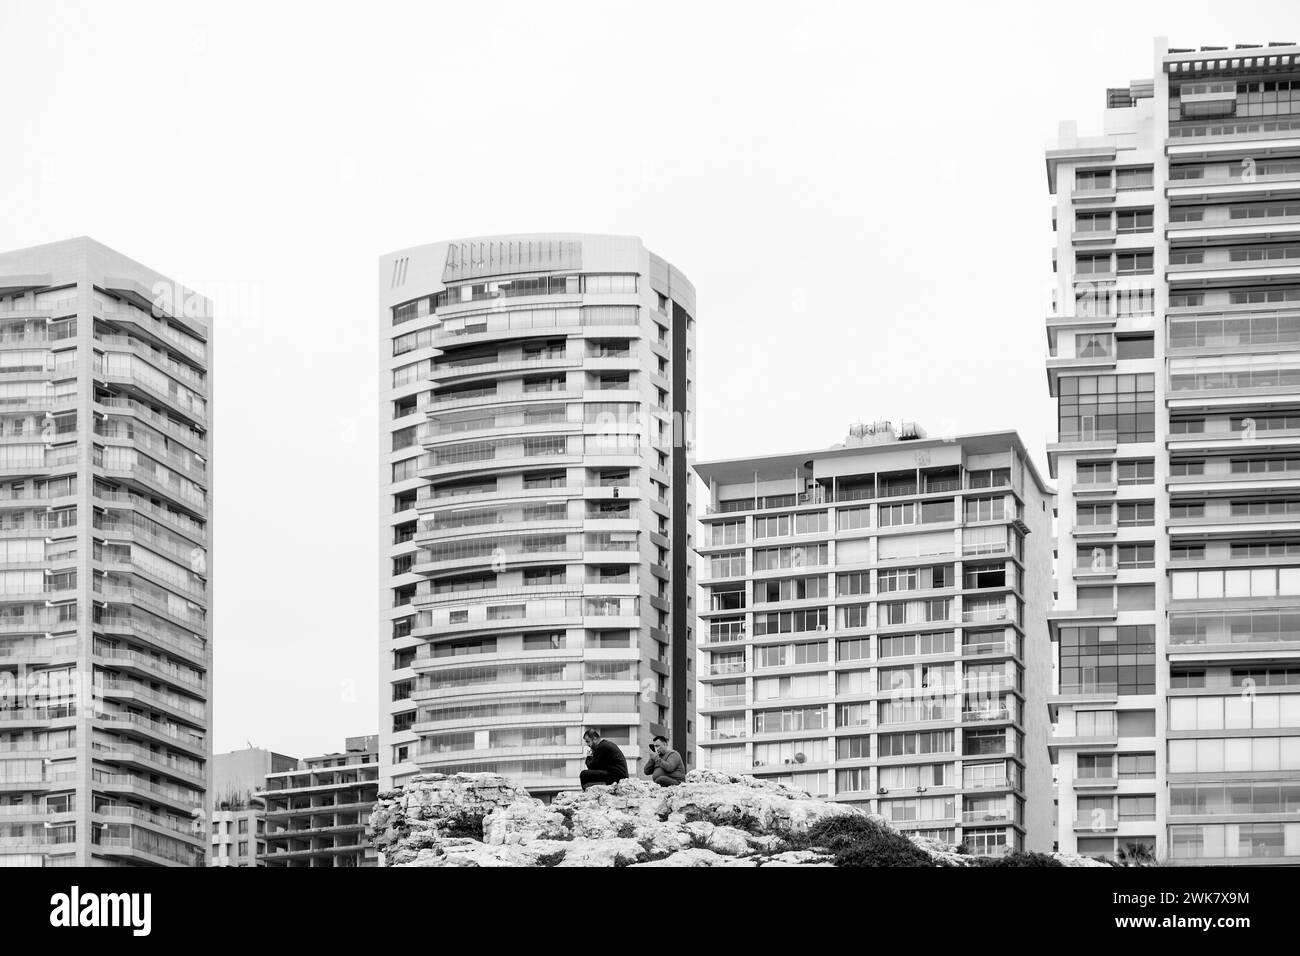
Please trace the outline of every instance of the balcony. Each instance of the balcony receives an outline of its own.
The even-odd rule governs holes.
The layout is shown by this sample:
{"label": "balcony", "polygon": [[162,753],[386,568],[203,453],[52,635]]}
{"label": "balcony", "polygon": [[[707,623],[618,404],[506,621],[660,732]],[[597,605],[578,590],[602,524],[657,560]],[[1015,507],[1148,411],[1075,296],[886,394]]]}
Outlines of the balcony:
{"label": "balcony", "polygon": [[702,645],[735,643],[745,641],[748,637],[745,622],[722,622],[714,621],[709,624],[708,632],[701,636],[700,642]]}
{"label": "balcony", "polygon": [[728,662],[709,664],[707,672],[710,676],[717,676],[735,674],[744,674],[747,670],[747,663],[743,661]]}
{"label": "balcony", "polygon": [[[715,743],[739,743],[749,738],[749,734],[746,728],[742,727],[730,730],[716,729],[703,731],[703,739],[708,742]],[[744,772],[739,769],[735,772]]]}
{"label": "balcony", "polygon": [[480,359],[454,360],[435,364],[430,374],[430,380],[436,384],[464,378],[485,378],[501,376],[532,374],[539,371],[576,369],[583,365],[582,355],[560,356],[527,359],[519,358],[504,360],[491,356]]}
{"label": "balcony", "polygon": [[963,609],[961,619],[963,623],[979,623],[1006,622],[1011,620],[1011,614],[1005,604],[986,606],[979,606]]}
{"label": "balcony", "polygon": [[973,810],[963,811],[961,818],[961,823],[966,826],[983,825],[992,825],[1009,824],[1013,822],[1011,811],[1005,808],[999,809]]}
{"label": "balcony", "polygon": [[1113,775],[1109,776],[1092,776],[1076,776],[1072,779],[1075,790],[1088,789],[1115,789],[1118,785],[1118,777]]}
{"label": "balcony", "polygon": [[181,512],[162,507],[143,497],[132,492],[111,492],[97,487],[92,492],[95,499],[131,508],[140,513],[149,515],[160,523],[200,542],[206,541],[207,535],[204,521]]}
{"label": "balcony", "polygon": [[702,710],[714,710],[743,709],[746,704],[746,695],[742,693],[733,695],[721,695],[708,698],[702,698],[699,705]]}
{"label": "balcony", "polygon": [[11,708],[0,708],[0,726],[14,727],[27,726],[36,726],[56,721],[75,719],[78,713],[74,704],[64,704],[43,707]]}
{"label": "balcony", "polygon": [[498,389],[495,385],[472,389],[465,389],[434,395],[430,402],[430,406],[437,406],[437,411],[443,411],[471,407],[477,407],[509,402],[532,401],[543,401],[552,402],[581,400],[584,393],[582,389],[569,390],[565,387],[554,388],[506,389]]}
{"label": "balcony", "polygon": [[1072,189],[1070,195],[1072,203],[1086,203],[1116,200],[1117,190],[1113,180],[1110,185],[1100,186],[1092,186],[1081,188],[1077,187]]}
{"label": "balcony", "polygon": [[1236,121],[1181,124],[1170,127],[1168,147],[1172,155],[1186,152],[1187,148],[1209,143],[1243,141],[1295,139],[1300,136],[1300,119],[1279,118]]}
{"label": "balcony", "polygon": [[101,299],[97,296],[94,305],[94,314],[109,322],[127,322],[154,335],[161,341],[185,352],[197,361],[204,362],[207,357],[207,349],[203,341],[180,332],[167,323],[127,304]]}
{"label": "balcony", "polygon": [[207,449],[208,437],[206,433],[159,414],[150,406],[121,394],[120,397],[95,397],[95,404],[103,408],[115,408],[122,411],[127,411],[180,441],[197,449]]}
{"label": "balcony", "polygon": [[105,763],[137,765],[148,772],[178,777],[184,782],[193,784],[197,787],[205,787],[206,779],[202,765],[195,761],[182,760],[132,744],[120,743],[109,744],[96,741],[92,745],[91,751],[95,760]]}
{"label": "balcony", "polygon": [[154,690],[148,684],[122,681],[106,680],[94,686],[97,694],[106,698],[123,698],[148,702],[197,720],[206,719],[206,707],[197,701]]}
{"label": "balcony", "polygon": [[960,654],[964,658],[973,657],[1010,656],[1015,654],[1015,646],[1012,641],[999,641],[975,643],[962,645]]}
{"label": "balcony", "polygon": [[1114,226],[1103,229],[1092,229],[1082,230],[1075,228],[1070,235],[1074,244],[1097,242],[1107,242],[1114,241],[1118,234]]}
{"label": "balcony", "polygon": [[137,670],[201,692],[206,689],[206,682],[202,677],[168,662],[138,652],[125,649],[108,647],[97,647],[94,651],[94,656],[109,665],[115,665],[123,669]]}
{"label": "balcony", "polygon": [[1118,828],[1118,822],[1113,813],[1107,813],[1103,811],[1098,811],[1090,814],[1075,814],[1073,820],[1073,829],[1077,832],[1115,832]]}
{"label": "balcony", "polygon": [[1007,707],[992,707],[981,709],[963,711],[961,717],[962,723],[991,722],[1004,722],[1013,720],[1011,712]]}
{"label": "balcony", "polygon": [[202,639],[188,635],[184,637],[168,633],[165,629],[154,624],[146,618],[129,614],[97,614],[92,626],[96,632],[120,634],[132,636],[167,649],[194,662],[206,665],[207,658],[206,643]]}
{"label": "balcony", "polygon": [[1081,733],[1077,731],[1054,729],[1053,733],[1048,740],[1049,751],[1053,752],[1053,757],[1058,749],[1071,749],[1105,747],[1118,747],[1118,738],[1116,729],[1113,723],[1109,729],[1099,728]]}
{"label": "balcony", "polygon": [[203,735],[132,713],[107,710],[101,710],[92,715],[94,721],[114,726],[106,728],[118,733],[136,733],[187,748],[197,755],[205,755],[206,743]]}
{"label": "balcony", "polygon": [[1072,529],[1072,534],[1077,537],[1112,536],[1117,535],[1119,529],[1116,521],[1106,523],[1076,523]]}

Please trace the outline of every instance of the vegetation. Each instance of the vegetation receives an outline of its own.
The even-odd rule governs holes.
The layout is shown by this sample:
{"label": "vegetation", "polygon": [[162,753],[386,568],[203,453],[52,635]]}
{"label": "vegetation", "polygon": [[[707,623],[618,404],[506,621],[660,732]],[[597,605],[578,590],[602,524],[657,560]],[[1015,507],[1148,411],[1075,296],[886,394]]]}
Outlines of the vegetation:
{"label": "vegetation", "polygon": [[974,856],[970,857],[972,865],[982,867],[1059,867],[1064,866],[1061,862],[1049,854],[1033,852],[1013,852],[1000,857],[984,857]]}
{"label": "vegetation", "polygon": [[792,841],[797,849],[823,849],[832,852],[834,865],[840,867],[935,867],[941,865],[902,834],[883,826],[869,817],[844,815],[826,818],[813,825],[809,830]]}

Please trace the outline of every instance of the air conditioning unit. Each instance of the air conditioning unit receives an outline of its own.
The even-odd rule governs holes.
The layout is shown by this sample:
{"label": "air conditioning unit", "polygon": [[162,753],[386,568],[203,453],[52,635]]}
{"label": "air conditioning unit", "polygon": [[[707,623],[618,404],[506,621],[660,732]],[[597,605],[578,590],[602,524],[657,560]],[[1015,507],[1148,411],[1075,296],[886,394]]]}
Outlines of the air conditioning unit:
{"label": "air conditioning unit", "polygon": [[924,786],[919,786],[916,788],[916,792],[923,793],[927,792],[928,788]]}
{"label": "air conditioning unit", "polygon": [[827,629],[827,625],[818,625],[816,629],[819,632],[825,632]]}
{"label": "air conditioning unit", "polygon": [[889,792],[888,788],[883,787],[879,787],[876,793],[883,795]]}
{"label": "air conditioning unit", "polygon": [[785,758],[783,762],[786,766],[795,762],[793,760],[789,758]]}

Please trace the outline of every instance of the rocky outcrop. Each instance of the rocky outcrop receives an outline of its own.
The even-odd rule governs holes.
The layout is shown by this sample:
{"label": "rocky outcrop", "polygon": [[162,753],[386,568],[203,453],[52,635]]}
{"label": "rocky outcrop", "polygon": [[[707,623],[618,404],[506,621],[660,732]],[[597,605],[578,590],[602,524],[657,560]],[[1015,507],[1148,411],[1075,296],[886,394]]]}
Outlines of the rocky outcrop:
{"label": "rocky outcrop", "polygon": [[[548,806],[502,776],[491,774],[422,775],[411,778],[406,788],[382,793],[370,819],[373,842],[389,866],[655,866],[710,867],[743,866],[832,866],[836,851],[810,843],[810,834],[827,832],[826,821],[840,816],[903,845],[923,865],[969,865],[975,859],[934,841],[906,838],[882,819],[853,807],[812,798],[808,794],[756,778],[697,769],[678,787],[665,788],[632,778],[613,786],[561,793]],[[1071,858],[1057,858],[1062,864],[1073,865]],[[1080,865],[1101,865],[1085,859]]]}

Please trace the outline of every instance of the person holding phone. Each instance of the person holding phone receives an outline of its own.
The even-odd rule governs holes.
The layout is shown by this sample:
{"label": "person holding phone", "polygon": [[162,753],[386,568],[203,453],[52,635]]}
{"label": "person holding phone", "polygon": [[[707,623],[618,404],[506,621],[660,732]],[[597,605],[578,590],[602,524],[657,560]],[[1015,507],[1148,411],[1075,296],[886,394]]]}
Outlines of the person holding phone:
{"label": "person holding phone", "polygon": [[583,791],[594,785],[611,785],[628,776],[627,762],[619,746],[612,741],[602,738],[600,732],[593,728],[584,732],[583,740],[590,750],[585,762],[587,768],[580,773],[580,781]]}
{"label": "person holding phone", "polygon": [[644,775],[651,776],[654,783],[660,786],[675,786],[684,782],[686,772],[684,762],[679,753],[668,748],[668,738],[657,734],[651,741],[651,753],[643,769]]}

